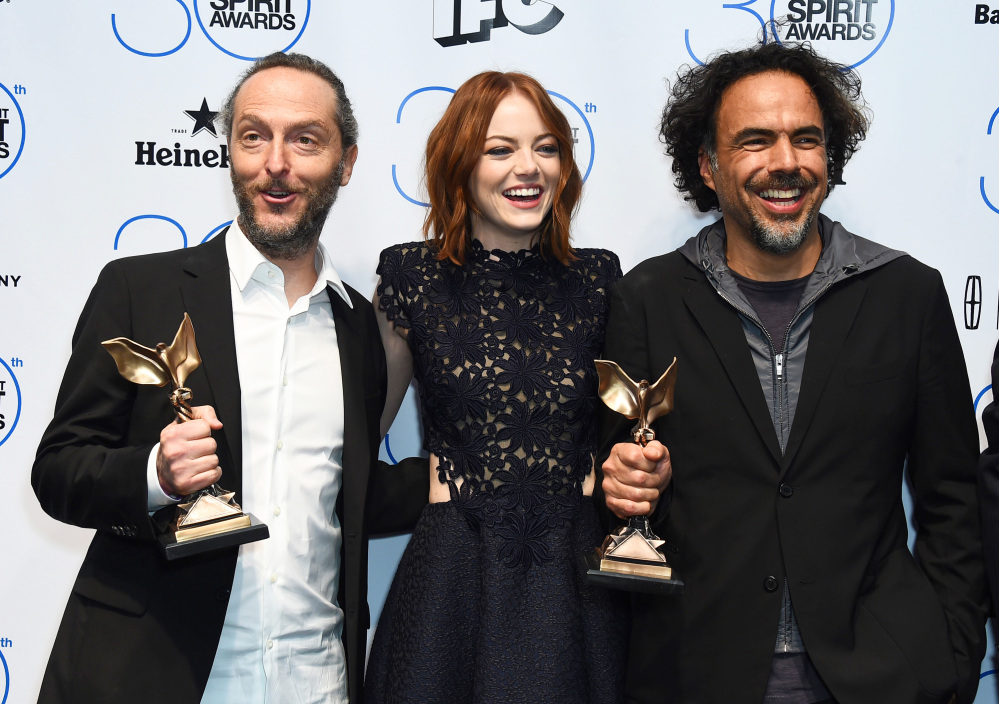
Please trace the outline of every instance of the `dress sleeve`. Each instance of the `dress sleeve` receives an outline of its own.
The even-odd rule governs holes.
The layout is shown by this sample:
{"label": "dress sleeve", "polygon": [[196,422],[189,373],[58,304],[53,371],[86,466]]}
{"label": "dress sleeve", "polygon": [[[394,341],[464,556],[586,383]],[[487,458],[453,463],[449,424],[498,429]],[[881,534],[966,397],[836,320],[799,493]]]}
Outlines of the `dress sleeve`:
{"label": "dress sleeve", "polygon": [[411,326],[410,317],[410,307],[413,296],[414,283],[413,278],[419,270],[417,251],[410,245],[396,245],[382,251],[376,271],[380,278],[377,288],[378,300],[378,308],[385,313],[388,319],[395,327],[409,330]]}
{"label": "dress sleeve", "polygon": [[615,283],[623,274],[618,256],[613,252],[604,249],[603,253],[606,270],[606,274],[608,281],[608,285]]}

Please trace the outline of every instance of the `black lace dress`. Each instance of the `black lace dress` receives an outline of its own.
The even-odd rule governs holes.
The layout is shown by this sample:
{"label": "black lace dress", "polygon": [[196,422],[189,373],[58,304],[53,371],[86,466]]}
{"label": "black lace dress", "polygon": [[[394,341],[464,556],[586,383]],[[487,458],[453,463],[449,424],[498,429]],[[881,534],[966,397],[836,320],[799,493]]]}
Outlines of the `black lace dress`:
{"label": "black lace dress", "polygon": [[569,266],[542,258],[537,249],[515,252],[487,251],[474,239],[465,266],[439,261],[424,243],[400,244],[381,253],[379,304],[396,326],[407,330],[420,394],[425,449],[440,458],[439,479],[448,485],[452,501],[428,504],[401,561],[376,630],[365,681],[365,703],[598,703],[622,701],[627,608],[621,594],[585,585],[579,558],[603,539],[592,501],[582,494],[582,483],[592,467],[596,440],[595,413],[597,377],[593,362],[602,348],[608,288],[621,274],[617,256],[604,250],[580,249]]}

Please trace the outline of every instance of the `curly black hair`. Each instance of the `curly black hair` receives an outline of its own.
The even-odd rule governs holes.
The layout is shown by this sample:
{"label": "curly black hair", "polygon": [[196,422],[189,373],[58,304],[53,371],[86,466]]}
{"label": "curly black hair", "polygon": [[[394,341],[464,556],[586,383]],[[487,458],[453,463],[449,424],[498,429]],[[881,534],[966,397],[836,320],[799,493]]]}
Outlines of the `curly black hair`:
{"label": "curly black hair", "polygon": [[683,68],[670,88],[670,96],[663,111],[660,126],[660,139],[665,145],[665,153],[673,159],[672,168],[677,189],[702,212],[720,208],[716,193],[703,182],[698,161],[701,148],[713,157],[716,153],[716,129],[717,113],[724,90],[744,77],[775,71],[798,75],[808,84],[815,95],[823,115],[826,143],[829,190],[842,181],[843,168],[865,138],[869,123],[868,111],[861,94],[861,80],[856,72],[819,55],[806,43],[791,45],[772,42],[737,51],[720,53],[704,64]]}

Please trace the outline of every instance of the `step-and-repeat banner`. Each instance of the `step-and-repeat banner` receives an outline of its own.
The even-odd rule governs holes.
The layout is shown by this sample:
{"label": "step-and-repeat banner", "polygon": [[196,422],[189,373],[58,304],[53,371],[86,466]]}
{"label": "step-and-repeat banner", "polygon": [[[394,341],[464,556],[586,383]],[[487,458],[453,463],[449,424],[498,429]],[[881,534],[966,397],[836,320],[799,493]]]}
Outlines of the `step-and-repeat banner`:
{"label": "step-and-repeat banner", "polygon": [[[823,53],[860,71],[874,118],[872,130],[824,211],[857,233],[910,253],[943,272],[967,358],[978,414],[992,398],[989,369],[999,330],[999,42],[999,2],[912,0],[617,0],[87,0],[0,0],[0,704],[33,702],[60,616],[91,534],[56,522],[40,511],[28,479],[35,447],[52,411],[76,319],[102,265],[117,257],[196,245],[216,233],[234,217],[226,144],[215,113],[237,76],[252,59],[276,50],[303,52],[327,62],[343,78],[360,122],[359,156],[350,185],[341,193],[322,237],[344,279],[363,292],[373,292],[378,252],[390,244],[418,239],[424,212],[421,163],[425,139],[455,89],[469,76],[486,69],[527,71],[543,82],[571,122],[586,186],[574,230],[575,245],[608,247],[618,253],[626,270],[648,257],[674,249],[706,223],[676,195],[656,131],[669,80],[679,67],[752,42],[772,18],[786,18],[776,41],[809,40]],[[373,541],[371,609],[376,617],[405,540]],[[382,448],[385,458],[420,452],[418,416],[411,394]],[[979,703],[997,702],[993,659],[985,660]]]}

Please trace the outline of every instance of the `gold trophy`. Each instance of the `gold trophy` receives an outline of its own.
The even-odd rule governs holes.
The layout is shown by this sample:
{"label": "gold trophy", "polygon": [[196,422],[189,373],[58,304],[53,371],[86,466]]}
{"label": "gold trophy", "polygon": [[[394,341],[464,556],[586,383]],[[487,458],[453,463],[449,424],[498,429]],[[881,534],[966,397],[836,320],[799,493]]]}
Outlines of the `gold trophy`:
{"label": "gold trophy", "polygon": [[[269,534],[267,526],[250,514],[244,513],[234,499],[234,494],[214,485],[187,496],[175,508],[175,514],[157,537],[167,560],[221,548],[234,546],[267,538]],[[155,348],[149,348],[122,337],[101,342],[114,359],[120,374],[133,383],[163,386],[172,381],[174,389],[169,398],[179,423],[193,418],[191,406],[192,392],[185,385],[187,377],[201,365],[201,359],[196,346],[193,325],[187,312],[171,345],[158,343]]]}
{"label": "gold trophy", "polygon": [[[595,584],[630,591],[664,594],[677,594],[683,592],[683,582],[673,578],[672,569],[659,549],[665,542],[653,533],[647,516],[632,516],[627,525],[619,528],[609,535],[595,552],[586,556],[588,581]],[[599,396],[610,409],[638,422],[632,431],[632,440],[643,447],[656,437],[649,424],[672,410],[676,375],[676,358],[665,372],[653,385],[644,379],[636,383],[613,361],[595,360],[599,378]]]}

